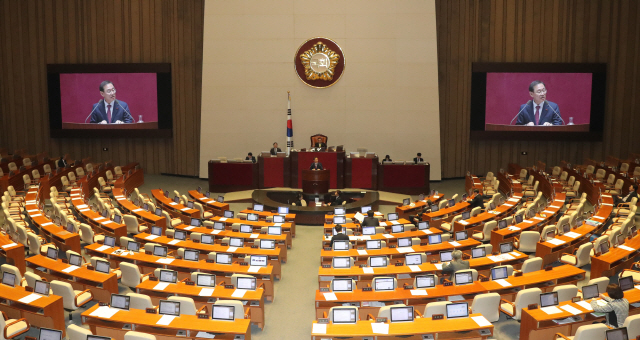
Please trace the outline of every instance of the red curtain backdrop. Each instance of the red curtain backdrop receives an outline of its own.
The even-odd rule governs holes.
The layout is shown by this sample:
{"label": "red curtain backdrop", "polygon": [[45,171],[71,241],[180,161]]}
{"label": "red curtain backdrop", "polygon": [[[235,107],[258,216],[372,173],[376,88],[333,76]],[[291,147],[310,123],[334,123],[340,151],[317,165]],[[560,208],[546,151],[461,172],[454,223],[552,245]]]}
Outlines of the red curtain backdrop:
{"label": "red curtain backdrop", "polygon": [[278,158],[269,157],[265,157],[260,160],[263,162],[264,176],[263,182],[265,187],[284,187],[284,158],[276,157]]}
{"label": "red curtain backdrop", "polygon": [[92,110],[92,105],[104,98],[100,95],[99,86],[102,81],[107,80],[112,82],[116,90],[116,99],[127,103],[131,114],[137,123],[141,114],[144,122],[158,122],[157,87],[156,73],[83,73],[81,74],[60,74],[62,117],[62,123],[84,123]]}
{"label": "red curtain backdrop", "polygon": [[[528,90],[530,83],[535,80],[540,80],[544,82],[547,89],[547,100],[558,104],[560,114],[565,123],[569,123],[569,117],[573,117],[574,124],[589,124],[590,116],[592,75],[588,73],[488,73],[486,88],[486,124],[503,124],[508,125],[520,109],[520,105],[524,104],[532,99]],[[604,93],[594,95],[604,96]]]}
{"label": "red curtain backdrop", "polygon": [[319,157],[319,162],[322,163],[324,169],[330,170],[330,188],[337,188],[337,157],[338,153],[332,152],[298,152],[298,187],[302,189],[302,170],[307,168],[308,170],[315,157]]}
{"label": "red curtain backdrop", "polygon": [[372,163],[373,159],[367,158],[352,158],[351,163],[351,182],[352,180],[351,186],[354,188],[359,188],[368,189],[372,187]]}

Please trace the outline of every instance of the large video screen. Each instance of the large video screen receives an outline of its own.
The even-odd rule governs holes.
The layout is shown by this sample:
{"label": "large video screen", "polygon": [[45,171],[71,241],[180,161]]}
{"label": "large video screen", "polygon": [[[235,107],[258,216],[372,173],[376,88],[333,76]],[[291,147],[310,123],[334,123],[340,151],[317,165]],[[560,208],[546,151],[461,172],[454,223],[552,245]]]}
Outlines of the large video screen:
{"label": "large video screen", "polygon": [[471,114],[471,137],[494,139],[508,138],[515,139],[580,139],[601,140],[603,122],[606,73],[606,64],[542,64],[520,63],[473,63]]}
{"label": "large video screen", "polygon": [[171,136],[172,125],[171,94],[171,64],[84,64],[82,65],[48,65],[50,124],[52,137],[148,137]]}

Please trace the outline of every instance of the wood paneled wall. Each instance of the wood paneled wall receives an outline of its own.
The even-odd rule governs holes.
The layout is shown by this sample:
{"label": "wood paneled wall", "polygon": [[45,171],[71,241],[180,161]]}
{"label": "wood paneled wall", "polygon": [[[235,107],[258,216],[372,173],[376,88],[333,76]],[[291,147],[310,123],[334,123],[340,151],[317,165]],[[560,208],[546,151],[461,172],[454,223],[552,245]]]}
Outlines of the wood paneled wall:
{"label": "wood paneled wall", "polygon": [[[436,0],[442,161],[443,178],[464,176],[467,170],[480,174],[506,167],[507,163],[514,162],[529,166],[540,160],[551,166],[564,160],[581,165],[586,157],[602,161],[608,154],[626,159],[630,152],[640,152],[640,72],[640,2],[633,0],[456,0]],[[607,92],[595,95],[607,96],[603,142],[507,141],[469,141],[469,129],[471,62],[595,62],[608,64]],[[528,151],[528,156],[521,155],[521,151]]]}
{"label": "wood paneled wall", "polygon": [[[27,149],[31,153],[46,151],[53,157],[66,152],[77,158],[90,156],[95,161],[113,160],[115,164],[125,164],[137,160],[148,173],[172,173],[186,175],[198,175],[204,4],[204,0],[115,0],[107,1],[85,0],[2,0],[0,7],[0,147]],[[173,138],[142,139],[130,138],[108,139],[53,139],[49,137],[46,71],[46,65],[67,63],[171,63],[173,86]]]}

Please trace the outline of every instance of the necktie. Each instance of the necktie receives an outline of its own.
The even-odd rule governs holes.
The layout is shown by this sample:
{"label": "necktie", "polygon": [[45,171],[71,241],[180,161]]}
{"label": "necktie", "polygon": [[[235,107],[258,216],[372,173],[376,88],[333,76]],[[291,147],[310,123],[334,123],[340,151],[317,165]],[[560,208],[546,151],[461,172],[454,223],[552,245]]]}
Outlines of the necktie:
{"label": "necktie", "polygon": [[537,105],[536,108],[535,118],[536,120],[536,125],[539,125],[540,113],[540,105]]}
{"label": "necktie", "polygon": [[111,122],[111,104],[108,104],[107,107],[107,116],[108,120],[107,123],[110,124]]}

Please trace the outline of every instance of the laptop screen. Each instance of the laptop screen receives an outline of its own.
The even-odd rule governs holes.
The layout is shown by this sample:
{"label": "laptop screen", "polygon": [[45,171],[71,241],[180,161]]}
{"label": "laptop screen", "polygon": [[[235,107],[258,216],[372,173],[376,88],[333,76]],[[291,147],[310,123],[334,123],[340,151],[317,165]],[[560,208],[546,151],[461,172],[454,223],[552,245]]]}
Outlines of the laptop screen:
{"label": "laptop screen", "polygon": [[234,306],[218,305],[213,305],[211,306],[212,310],[212,319],[217,320],[221,320],[232,321],[234,320],[235,308]]}
{"label": "laptop screen", "polygon": [[267,256],[265,255],[251,255],[250,258],[250,265],[253,266],[260,266],[264,267],[267,266]]}
{"label": "laptop screen", "polygon": [[242,238],[238,238],[233,237],[229,238],[229,246],[236,247],[243,247],[244,240]]}
{"label": "laptop screen", "polygon": [[156,245],[155,247],[154,245],[153,255],[161,257],[166,257],[168,252],[168,248],[163,246],[160,246]]}
{"label": "laptop screen", "polygon": [[369,258],[369,263],[371,267],[386,267],[387,265],[387,261],[386,257],[382,256],[373,256]]}
{"label": "laptop screen", "polygon": [[215,238],[211,235],[203,234],[201,237],[201,243],[206,244],[212,244],[214,239]]}
{"label": "laptop screen", "polygon": [[396,213],[389,213],[388,216],[388,221],[394,221],[398,219],[398,214]]}
{"label": "laptop screen", "polygon": [[333,279],[332,282],[332,291],[341,292],[350,292],[353,290],[352,283],[352,279]]}
{"label": "laptop screen", "polygon": [[410,237],[406,237],[404,238],[398,238],[397,241],[397,246],[400,247],[408,247],[412,245],[412,240]]}
{"label": "laptop screen", "polygon": [[108,261],[98,260],[94,263],[96,263],[95,270],[102,273],[107,274],[111,273],[110,272],[110,265]]}
{"label": "laptop screen", "polygon": [[622,290],[625,291],[629,290],[634,288],[633,276],[628,276],[619,279],[619,285]]}
{"label": "laptop screen", "polygon": [[334,257],[332,261],[333,262],[332,264],[333,268],[350,268],[350,258],[348,257]]}
{"label": "laptop screen", "polygon": [[196,280],[196,284],[197,286],[210,287],[214,287],[216,284],[216,277],[215,275],[205,274],[197,274]]}
{"label": "laptop screen", "polygon": [[363,226],[362,229],[362,234],[365,235],[375,235],[375,227],[373,226]]}
{"label": "laptop screen", "polygon": [[416,276],[416,288],[431,288],[435,287],[436,283],[436,276],[433,274],[429,274],[431,275]]}
{"label": "laptop screen", "polygon": [[582,289],[583,299],[586,300],[595,298],[599,296],[598,284],[591,284],[593,285],[583,286]]}
{"label": "laptop screen", "polygon": [[491,269],[491,274],[492,280],[497,280],[504,279],[508,277],[508,274],[507,267],[501,266],[499,267],[495,267]]}
{"label": "laptop screen", "polygon": [[473,280],[472,273],[468,272],[458,272],[456,273],[455,274],[455,279],[456,285],[468,284],[473,282]]}
{"label": "laptop screen", "polygon": [[40,328],[39,335],[39,340],[61,340],[62,338],[62,332],[63,331],[59,330],[44,328]]}
{"label": "laptop screen", "polygon": [[501,243],[500,246],[500,252],[503,253],[508,253],[513,251],[513,244],[511,243]]}
{"label": "laptop screen", "polygon": [[238,277],[237,280],[236,284],[236,288],[239,289],[256,290],[257,278],[255,277]]}
{"label": "laptop screen", "polygon": [[333,309],[332,316],[333,323],[343,323],[341,324],[350,323],[356,323],[357,321],[357,315],[356,308],[340,308],[338,309]]}
{"label": "laptop screen", "polygon": [[234,216],[234,211],[229,210],[225,210],[224,213],[224,217],[229,218],[233,218]]}
{"label": "laptop screen", "polygon": [[343,240],[335,240],[333,243],[333,250],[338,250],[340,251],[349,250],[349,241]]}
{"label": "laptop screen", "polygon": [[440,255],[440,262],[447,262],[452,261],[452,251],[441,251],[439,255]]}
{"label": "laptop screen", "polygon": [[418,229],[420,230],[424,230],[429,229],[429,222],[425,221],[422,221],[418,223]]}
{"label": "laptop screen", "polygon": [[15,286],[15,280],[16,276],[14,274],[7,272],[3,272],[2,283],[8,286],[13,287]]}
{"label": "laptop screen", "polygon": [[421,265],[422,263],[422,258],[421,254],[406,254],[405,257],[405,265]]}
{"label": "laptop screen", "polygon": [[159,280],[162,282],[176,283],[177,281],[177,272],[176,272],[172,270],[160,270],[160,275]]}
{"label": "laptop screen", "polygon": [[402,307],[390,307],[390,322],[394,323],[395,322],[409,322],[413,321],[414,317],[414,306],[404,306]]}
{"label": "laptop screen", "polygon": [[82,264],[82,258],[80,255],[74,254],[69,254],[69,264],[76,266],[81,266]]}
{"label": "laptop screen", "polygon": [[366,243],[366,249],[381,249],[381,240],[367,240]]}
{"label": "laptop screen", "polygon": [[253,231],[253,227],[251,225],[241,224],[240,227],[240,232],[245,233],[252,233]]}
{"label": "laptop screen", "polygon": [[285,221],[285,217],[280,215],[274,215],[273,218],[273,222],[276,223],[284,223]]}
{"label": "laptop screen", "polygon": [[462,241],[468,239],[467,232],[468,231],[459,231],[455,233],[456,242],[457,241]]}
{"label": "laptop screen", "polygon": [[458,318],[467,317],[469,316],[469,312],[468,303],[466,302],[462,302],[460,303],[453,303],[446,305],[446,309],[447,319]]}
{"label": "laptop screen", "polygon": [[250,221],[258,221],[259,217],[257,214],[254,214],[251,213],[247,214],[247,220]]}
{"label": "laptop screen", "polygon": [[263,212],[264,210],[264,206],[261,204],[254,204],[253,209],[254,211]]}
{"label": "laptop screen", "polygon": [[370,209],[371,211],[371,206],[365,206],[361,207],[361,212],[362,214],[366,214]]}
{"label": "laptop screen", "polygon": [[270,235],[282,235],[282,228],[279,226],[269,226],[268,229],[267,234]]}
{"label": "laptop screen", "polygon": [[185,249],[184,252],[184,259],[190,261],[199,261],[199,251],[197,250],[189,249]]}
{"label": "laptop screen", "polygon": [[287,207],[278,207],[278,213],[281,214],[288,214],[289,212],[289,208]]}
{"label": "laptop screen", "polygon": [[626,327],[621,327],[623,328],[611,329],[606,331],[606,340],[628,340],[628,331]]}
{"label": "laptop screen", "polygon": [[259,244],[260,249],[275,249],[275,240],[274,240],[262,239],[264,240],[260,240],[260,246]]}
{"label": "laptop screen", "polygon": [[377,291],[383,291],[394,290],[394,278],[388,277],[378,277],[374,278],[374,289]]}
{"label": "laptop screen", "polygon": [[231,264],[232,260],[232,256],[231,254],[223,253],[217,253],[216,256],[216,263],[221,264]]}
{"label": "laptop screen", "polygon": [[442,243],[441,236],[440,234],[436,234],[434,235],[430,235],[428,236],[428,240],[430,245],[437,244],[438,244]]}
{"label": "laptop screen", "polygon": [[550,292],[548,293],[544,293],[540,295],[540,306],[543,307],[553,306],[557,306],[559,302],[558,299],[558,293],[556,292]]}
{"label": "laptop screen", "polygon": [[112,294],[111,296],[110,307],[115,308],[126,310],[129,310],[130,301],[130,297],[125,295],[116,294]]}
{"label": "laptop screen", "polygon": [[161,300],[159,302],[159,314],[164,315],[168,315],[179,316],[180,314],[180,302],[175,301]]}
{"label": "laptop screen", "polygon": [[105,236],[104,243],[104,245],[111,247],[115,247],[115,238],[111,236]]}
{"label": "laptop screen", "polygon": [[50,288],[50,283],[38,280],[35,283],[34,288],[34,292],[40,294],[40,295],[49,296]]}
{"label": "laptop screen", "polygon": [[333,219],[333,224],[342,224],[346,223],[346,220],[345,216],[334,216]]}
{"label": "laptop screen", "polygon": [[486,251],[484,247],[477,247],[479,248],[474,248],[471,250],[472,258],[478,258],[485,257],[486,255]]}

